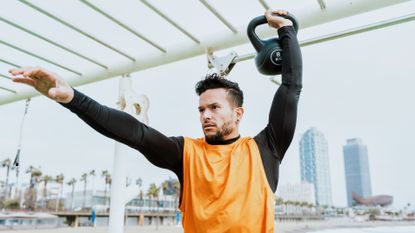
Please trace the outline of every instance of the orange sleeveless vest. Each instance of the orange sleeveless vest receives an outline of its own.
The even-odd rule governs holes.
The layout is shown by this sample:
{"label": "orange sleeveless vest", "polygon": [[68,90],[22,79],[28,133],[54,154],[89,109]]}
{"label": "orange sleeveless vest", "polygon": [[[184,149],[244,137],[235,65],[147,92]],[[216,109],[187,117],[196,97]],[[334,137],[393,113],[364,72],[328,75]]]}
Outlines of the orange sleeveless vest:
{"label": "orange sleeveless vest", "polygon": [[184,233],[274,233],[274,219],[275,197],[268,184],[258,147],[253,138],[244,137],[228,145],[209,145],[204,138],[198,139],[185,138],[184,143],[182,200],[180,207],[183,218]]}

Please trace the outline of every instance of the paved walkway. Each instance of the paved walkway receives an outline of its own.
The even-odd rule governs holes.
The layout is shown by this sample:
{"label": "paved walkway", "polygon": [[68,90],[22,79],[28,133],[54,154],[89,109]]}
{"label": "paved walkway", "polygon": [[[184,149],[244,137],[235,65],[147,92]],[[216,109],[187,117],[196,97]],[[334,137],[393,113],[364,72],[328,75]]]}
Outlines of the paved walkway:
{"label": "paved walkway", "polygon": [[[108,233],[108,227],[94,227],[96,228],[88,227],[79,227],[77,228],[65,228],[43,229],[39,229],[17,230],[10,230],[4,231],[0,230],[0,233]],[[183,233],[183,228],[181,227],[171,226],[167,227],[165,226],[156,228],[156,226],[150,226],[138,227],[126,227],[125,233]]]}
{"label": "paved walkway", "polygon": [[[303,233],[326,229],[343,228],[354,228],[388,226],[415,226],[415,222],[355,222],[348,220],[335,220],[333,221],[322,221],[300,222],[276,222],[275,229],[275,233]],[[108,233],[108,227],[80,227],[78,228],[65,228],[43,229],[17,230],[10,231],[10,230],[5,231],[0,228],[0,233]],[[124,233],[183,233],[182,227],[172,226],[161,226],[157,228],[154,226],[128,226]]]}

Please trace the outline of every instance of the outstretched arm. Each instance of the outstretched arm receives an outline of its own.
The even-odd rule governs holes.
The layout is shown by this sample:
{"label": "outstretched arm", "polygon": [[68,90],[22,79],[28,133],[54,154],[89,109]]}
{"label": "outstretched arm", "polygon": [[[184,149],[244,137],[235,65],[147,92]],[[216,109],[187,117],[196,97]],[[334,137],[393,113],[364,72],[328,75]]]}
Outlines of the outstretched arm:
{"label": "outstretched arm", "polygon": [[68,103],[62,103],[62,105],[70,110],[98,132],[106,136],[140,151],[150,162],[159,167],[171,170],[181,176],[183,137],[168,137],[141,122],[132,116],[124,112],[102,105],[80,92],[74,89],[74,97],[72,101]]}
{"label": "outstretched arm", "polygon": [[90,126],[102,134],[127,145],[140,151],[150,162],[159,167],[169,169],[176,173],[181,181],[182,171],[182,163],[183,137],[168,137],[147,126],[128,114],[121,111],[104,106],[71,87],[64,79],[53,73],[38,67],[27,67],[25,68],[13,69],[9,71],[13,76],[13,81],[26,84],[33,87],[42,94],[58,102],[76,114]]}

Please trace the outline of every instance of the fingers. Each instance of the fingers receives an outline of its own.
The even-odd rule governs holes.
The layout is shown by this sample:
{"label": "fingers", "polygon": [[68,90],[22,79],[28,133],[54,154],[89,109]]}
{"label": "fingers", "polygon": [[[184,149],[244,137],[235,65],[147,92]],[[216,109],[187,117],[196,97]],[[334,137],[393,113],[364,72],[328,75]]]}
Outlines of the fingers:
{"label": "fingers", "polygon": [[272,17],[272,11],[271,10],[267,10],[265,13],[266,18],[268,22],[269,22]]}
{"label": "fingers", "polygon": [[30,79],[32,78],[22,77],[12,77],[12,81],[14,82],[26,84],[33,87],[36,85],[36,80]]}
{"label": "fingers", "polygon": [[284,15],[288,15],[288,11],[282,10],[271,10],[271,9],[265,12],[265,16],[269,26],[273,27],[278,29],[286,25],[290,25],[291,21],[285,19]]}
{"label": "fingers", "polygon": [[282,10],[272,10],[272,13],[275,14],[284,15],[288,14],[288,11]]}
{"label": "fingers", "polygon": [[35,69],[37,67],[22,67],[18,68],[14,68],[9,70],[9,73],[15,76],[18,75],[24,75],[24,73],[26,73],[30,71]]}
{"label": "fingers", "polygon": [[273,14],[283,15],[287,15],[288,13],[288,11],[284,10],[274,10],[270,9],[265,12],[265,16],[269,19],[270,17],[274,16]]}
{"label": "fingers", "polygon": [[24,67],[20,68],[17,68],[9,70],[9,73],[16,77],[20,75],[27,78],[38,79],[46,79],[50,81],[52,81],[54,80],[49,72],[39,67]]}

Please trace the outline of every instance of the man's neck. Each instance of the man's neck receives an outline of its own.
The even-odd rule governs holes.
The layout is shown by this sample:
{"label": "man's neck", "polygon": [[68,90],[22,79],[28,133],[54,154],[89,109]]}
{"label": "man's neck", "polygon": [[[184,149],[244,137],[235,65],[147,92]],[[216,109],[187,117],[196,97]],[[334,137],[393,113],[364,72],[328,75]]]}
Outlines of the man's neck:
{"label": "man's neck", "polygon": [[229,139],[222,140],[218,140],[212,139],[214,140],[208,140],[210,139],[206,138],[206,142],[211,145],[227,145],[232,143],[236,141],[240,138],[240,135],[237,136]]}

